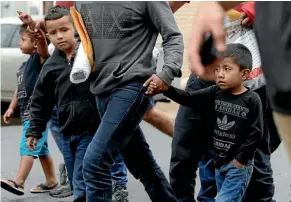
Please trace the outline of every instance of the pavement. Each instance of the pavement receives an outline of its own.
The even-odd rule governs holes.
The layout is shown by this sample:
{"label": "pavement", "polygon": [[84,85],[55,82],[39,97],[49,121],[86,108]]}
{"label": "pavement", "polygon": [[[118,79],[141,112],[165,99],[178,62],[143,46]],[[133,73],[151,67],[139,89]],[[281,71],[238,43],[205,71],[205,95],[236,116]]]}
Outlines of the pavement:
{"label": "pavement", "polygon": [[[17,172],[20,158],[19,155],[19,144],[21,128],[19,125],[14,126],[9,126],[1,127],[1,178],[14,178]],[[291,202],[291,190],[290,186],[291,182],[291,167],[287,159],[284,148],[282,146],[272,155],[272,164],[273,166],[276,190],[275,199],[279,202]],[[29,193],[29,189],[44,181],[44,175],[39,161],[35,161],[34,165],[25,185],[25,195],[20,197],[11,194],[1,189],[1,201],[6,202],[34,202],[38,201],[45,202],[51,202],[72,201],[72,197],[64,199],[58,199],[52,198],[47,194],[33,194]],[[151,126],[145,123],[141,123],[141,126],[144,132],[152,150],[155,158],[168,178],[171,147],[171,138],[161,133]],[[130,197],[130,202],[149,202],[150,200],[143,188],[140,182],[135,179],[129,174],[129,179],[128,186]],[[55,165],[54,166],[58,176],[58,165],[63,162],[61,155],[57,148],[53,138],[49,135],[49,147],[53,157]],[[160,103],[156,106],[160,109],[167,111],[172,118],[178,108],[174,103],[166,104]],[[198,185],[196,188],[196,193],[198,193],[199,187]]]}

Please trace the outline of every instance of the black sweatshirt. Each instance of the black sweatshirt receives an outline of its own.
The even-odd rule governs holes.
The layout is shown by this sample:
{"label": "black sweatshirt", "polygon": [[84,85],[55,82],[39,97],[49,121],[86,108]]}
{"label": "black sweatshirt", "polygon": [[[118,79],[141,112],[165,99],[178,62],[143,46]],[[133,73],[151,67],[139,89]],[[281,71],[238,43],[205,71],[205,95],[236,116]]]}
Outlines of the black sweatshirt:
{"label": "black sweatshirt", "polygon": [[100,123],[100,119],[96,105],[95,97],[90,90],[90,81],[88,80],[79,84],[72,84],[69,77],[74,59],[74,55],[69,63],[64,53],[60,50],[56,49],[50,58],[46,62],[44,65],[37,82],[32,96],[32,100],[30,110],[30,127],[27,131],[26,136],[33,136],[38,138],[42,138],[42,132],[45,131],[47,123],[50,120],[54,106],[57,106],[57,114],[61,133],[65,136],[80,135],[86,132],[94,134],[96,131]]}
{"label": "black sweatshirt", "polygon": [[213,110],[212,124],[213,130],[213,144],[216,151],[215,164],[217,169],[235,159],[241,163],[246,164],[254,158],[254,154],[263,134],[263,114],[261,101],[257,93],[249,90],[239,95],[233,95],[228,91],[220,89],[218,86],[213,86],[196,91],[191,91],[187,92],[173,87],[170,87],[168,91],[163,94],[180,104],[192,108],[195,110]]}

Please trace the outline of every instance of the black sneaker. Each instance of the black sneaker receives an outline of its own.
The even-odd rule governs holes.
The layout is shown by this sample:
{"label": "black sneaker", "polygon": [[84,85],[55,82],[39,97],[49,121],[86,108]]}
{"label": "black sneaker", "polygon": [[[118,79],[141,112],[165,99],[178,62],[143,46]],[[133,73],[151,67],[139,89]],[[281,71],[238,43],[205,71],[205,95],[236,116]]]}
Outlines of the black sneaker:
{"label": "black sneaker", "polygon": [[51,191],[49,192],[51,193],[49,193],[51,197],[58,198],[64,198],[69,197],[73,195],[73,193],[70,187],[69,183],[66,183],[68,184],[58,187],[58,188]]}
{"label": "black sneaker", "polygon": [[60,185],[64,185],[62,186],[66,185],[67,179],[67,174],[66,167],[64,163],[61,163],[59,166],[60,180]]}

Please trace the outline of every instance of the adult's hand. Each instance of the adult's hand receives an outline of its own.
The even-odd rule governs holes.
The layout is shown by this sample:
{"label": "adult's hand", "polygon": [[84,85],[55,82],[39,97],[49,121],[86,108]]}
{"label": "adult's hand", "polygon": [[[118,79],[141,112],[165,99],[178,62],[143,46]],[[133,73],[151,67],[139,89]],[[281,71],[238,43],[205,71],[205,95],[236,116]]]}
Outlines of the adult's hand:
{"label": "adult's hand", "polygon": [[189,48],[190,70],[195,74],[200,77],[205,76],[205,70],[201,62],[200,50],[203,43],[205,34],[208,32],[212,33],[214,39],[215,47],[220,52],[224,51],[226,47],[225,41],[224,22],[224,10],[221,5],[217,2],[200,2],[195,22],[194,23],[193,31],[191,35],[190,47]]}
{"label": "adult's hand", "polygon": [[[147,91],[144,93],[150,95],[155,95],[159,93],[161,93],[168,90],[169,86],[161,79],[155,74],[153,74],[144,84],[144,85],[142,86],[147,87]],[[149,88],[149,86],[151,83],[151,82],[155,84],[155,88]]]}

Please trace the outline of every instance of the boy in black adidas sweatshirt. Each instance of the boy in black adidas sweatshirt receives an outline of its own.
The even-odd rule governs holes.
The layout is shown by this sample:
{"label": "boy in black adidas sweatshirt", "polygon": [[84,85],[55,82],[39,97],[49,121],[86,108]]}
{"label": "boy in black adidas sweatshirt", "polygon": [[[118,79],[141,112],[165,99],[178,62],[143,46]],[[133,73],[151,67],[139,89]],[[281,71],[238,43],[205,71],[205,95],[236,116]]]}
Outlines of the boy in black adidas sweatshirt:
{"label": "boy in black adidas sweatshirt", "polygon": [[[206,88],[201,90],[189,92],[172,87],[169,88],[164,94],[179,104],[184,105],[202,113],[206,110],[213,110],[213,116],[212,118],[213,142],[216,153],[215,160],[217,187],[218,185],[218,197],[216,202],[238,202],[242,199],[252,175],[254,154],[262,137],[263,131],[262,105],[258,94],[244,87],[243,83],[248,77],[252,68],[252,57],[250,51],[244,46],[240,44],[230,44],[225,52],[216,55],[221,59],[217,65],[215,71],[217,85]],[[156,87],[155,83],[151,83],[147,90],[150,91]]]}

